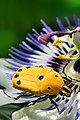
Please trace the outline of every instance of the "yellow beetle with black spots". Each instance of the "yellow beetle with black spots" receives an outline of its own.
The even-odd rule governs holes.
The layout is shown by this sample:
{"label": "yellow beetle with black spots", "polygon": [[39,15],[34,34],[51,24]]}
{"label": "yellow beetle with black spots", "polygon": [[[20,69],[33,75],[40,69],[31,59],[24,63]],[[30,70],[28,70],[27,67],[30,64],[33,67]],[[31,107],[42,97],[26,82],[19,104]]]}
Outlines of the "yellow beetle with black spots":
{"label": "yellow beetle with black spots", "polygon": [[37,67],[39,66],[24,66],[20,68],[14,73],[12,80],[12,83],[13,87],[18,89],[21,90],[32,93],[37,96],[39,96],[48,95],[51,102],[51,103],[55,104],[56,108],[57,106],[58,112],[59,110],[57,105],[53,100],[52,101],[50,96],[52,95],[57,96],[60,92],[60,90],[61,92],[64,85],[64,82],[60,74],[52,69],[53,68],[48,67],[44,68],[41,66]]}

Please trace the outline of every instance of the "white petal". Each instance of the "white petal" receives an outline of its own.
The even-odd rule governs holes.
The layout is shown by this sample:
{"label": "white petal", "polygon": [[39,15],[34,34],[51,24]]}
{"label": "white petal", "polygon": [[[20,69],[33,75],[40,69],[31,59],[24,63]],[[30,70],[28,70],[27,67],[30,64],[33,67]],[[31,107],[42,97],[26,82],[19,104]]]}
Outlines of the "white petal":
{"label": "white petal", "polygon": [[1,89],[0,92],[0,97],[1,95],[0,102],[0,106],[3,105],[11,103],[15,103],[16,100],[13,99],[4,94],[4,93]]}
{"label": "white petal", "polygon": [[5,59],[0,59],[0,85],[4,86],[4,87],[8,88],[12,85],[10,83],[12,82],[6,77],[7,73],[10,74],[8,73],[12,73],[14,72],[6,67],[4,67],[10,64],[6,62]]}
{"label": "white petal", "polygon": [[44,111],[40,110],[40,107],[45,105],[43,104],[45,103],[40,103],[40,105],[38,104],[33,106],[27,107],[25,107],[18,111],[13,113],[12,116],[12,120],[56,120],[57,118],[57,113],[56,115],[57,111],[58,110],[52,111],[54,110],[50,111]]}

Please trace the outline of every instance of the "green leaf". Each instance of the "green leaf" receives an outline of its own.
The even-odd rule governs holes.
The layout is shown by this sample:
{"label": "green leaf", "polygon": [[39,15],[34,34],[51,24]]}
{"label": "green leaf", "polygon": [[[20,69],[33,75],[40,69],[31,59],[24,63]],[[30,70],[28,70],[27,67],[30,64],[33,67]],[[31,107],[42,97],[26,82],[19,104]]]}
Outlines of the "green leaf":
{"label": "green leaf", "polygon": [[9,104],[1,106],[0,107],[0,120],[12,120],[11,117],[12,113],[19,110],[20,109],[25,105],[23,104]]}

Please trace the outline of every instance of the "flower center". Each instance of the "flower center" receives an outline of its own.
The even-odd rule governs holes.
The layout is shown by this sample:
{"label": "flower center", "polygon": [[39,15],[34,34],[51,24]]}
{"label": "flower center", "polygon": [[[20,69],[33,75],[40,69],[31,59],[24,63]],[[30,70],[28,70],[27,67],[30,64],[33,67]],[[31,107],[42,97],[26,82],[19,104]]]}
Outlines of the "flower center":
{"label": "flower center", "polygon": [[66,75],[71,77],[72,79],[76,79],[79,83],[80,81],[80,59],[77,59],[79,60],[69,62],[67,66],[65,67],[64,71]]}
{"label": "flower center", "polygon": [[80,59],[78,59],[74,64],[74,66],[73,67],[76,72],[80,73]]}

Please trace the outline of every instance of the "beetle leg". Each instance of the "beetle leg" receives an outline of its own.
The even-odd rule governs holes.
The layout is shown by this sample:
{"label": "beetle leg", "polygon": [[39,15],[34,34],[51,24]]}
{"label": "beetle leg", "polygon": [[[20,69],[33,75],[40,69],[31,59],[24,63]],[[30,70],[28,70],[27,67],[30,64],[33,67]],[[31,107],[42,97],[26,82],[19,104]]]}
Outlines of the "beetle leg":
{"label": "beetle leg", "polygon": [[28,94],[23,95],[25,94],[22,94],[18,96],[13,99],[18,100],[20,98],[26,98],[34,94],[27,95]]}
{"label": "beetle leg", "polygon": [[3,93],[10,98],[17,100],[20,98],[26,98],[33,95],[34,94],[28,94],[30,95],[26,94],[21,94],[16,97],[13,97],[9,95],[4,91],[6,90],[3,90]]}
{"label": "beetle leg", "polygon": [[54,104],[58,111],[59,113],[60,111],[57,104],[56,103],[52,98],[53,97],[49,96],[49,100],[51,101],[51,104]]}
{"label": "beetle leg", "polygon": [[34,101],[30,101],[27,105],[26,107],[28,107],[32,105],[34,105],[40,100],[44,98],[45,97],[40,97]]}

